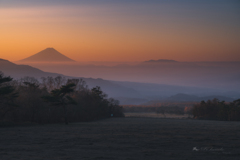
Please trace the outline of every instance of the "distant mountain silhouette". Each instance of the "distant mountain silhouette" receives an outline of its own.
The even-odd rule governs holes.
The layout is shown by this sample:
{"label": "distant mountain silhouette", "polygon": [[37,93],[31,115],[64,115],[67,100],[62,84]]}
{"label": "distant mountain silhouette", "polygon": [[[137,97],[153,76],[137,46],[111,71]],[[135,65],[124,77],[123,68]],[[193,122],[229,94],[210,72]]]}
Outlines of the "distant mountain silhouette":
{"label": "distant mountain silhouette", "polygon": [[71,59],[60,53],[56,50],[53,48],[48,48],[36,54],[24,59],[19,61],[20,62],[73,62],[75,61]]}
{"label": "distant mountain silhouette", "polygon": [[194,95],[190,95],[181,93],[174,95],[164,100],[171,101],[194,101],[198,102],[199,101],[199,97]]}
{"label": "distant mountain silhouette", "polygon": [[187,102],[199,102],[205,100],[203,101],[211,100],[215,98],[219,99],[220,101],[224,101],[231,102],[235,99],[229,97],[217,95],[213,95],[209,96],[200,97],[193,95],[186,94],[181,93],[174,95],[169,97],[169,98],[164,99],[163,101],[167,101],[180,102],[186,101]]}
{"label": "distant mountain silhouette", "polygon": [[160,60],[155,60],[143,61],[146,63],[154,63],[167,62],[177,62],[179,61],[165,59],[158,59]]}
{"label": "distant mountain silhouette", "polygon": [[[0,60],[0,72],[3,72],[5,76],[10,76],[16,79],[19,79],[27,76],[30,77],[34,77],[38,79],[42,77],[50,77],[63,76],[65,75],[54,73],[46,72],[42,71],[39,69],[32,67],[28,65],[18,65],[11,62],[7,60],[1,59]],[[102,90],[106,93],[111,97],[118,97],[124,95],[128,97],[136,97],[140,96],[140,93],[131,88],[128,88],[112,82],[107,80],[88,78],[78,77],[76,78],[82,79],[86,82],[89,88],[94,88],[92,87],[100,86]],[[66,76],[65,77],[71,78],[75,78],[77,77],[72,77]]]}
{"label": "distant mountain silhouette", "polygon": [[[195,101],[199,102],[202,100],[206,100],[216,98],[220,99],[218,100],[232,101],[235,94],[240,95],[239,92],[234,93],[229,92],[223,94],[218,90],[208,90],[208,88],[198,87],[193,87],[170,85],[158,84],[148,83],[130,82],[116,81],[112,81],[101,79],[88,78],[78,77],[84,80],[87,84],[90,89],[96,86],[100,86],[103,91],[109,95],[109,96],[120,100],[120,104],[138,104],[145,103],[149,101],[158,100],[161,102],[166,101],[170,102],[189,101]],[[6,76],[10,76],[17,79],[22,78],[26,76],[38,78],[45,77],[55,77],[60,75],[65,76],[63,75],[55,73],[45,72],[39,69],[32,67],[28,65],[18,65],[13,63],[6,60],[0,59],[0,69]],[[74,77],[66,76],[68,78],[72,78]],[[193,96],[197,94],[199,96]],[[220,96],[214,96],[218,94]],[[234,99],[237,99],[239,96],[238,96]],[[228,96],[232,97],[231,99]],[[227,97],[223,97],[226,95]]]}
{"label": "distant mountain silhouette", "polygon": [[4,73],[6,76],[10,76],[14,78],[22,78],[26,76],[38,78],[50,76],[54,77],[62,74],[51,73],[42,71],[39,69],[32,67],[28,65],[18,65],[11,62],[7,60],[1,59],[0,60],[0,71]]}

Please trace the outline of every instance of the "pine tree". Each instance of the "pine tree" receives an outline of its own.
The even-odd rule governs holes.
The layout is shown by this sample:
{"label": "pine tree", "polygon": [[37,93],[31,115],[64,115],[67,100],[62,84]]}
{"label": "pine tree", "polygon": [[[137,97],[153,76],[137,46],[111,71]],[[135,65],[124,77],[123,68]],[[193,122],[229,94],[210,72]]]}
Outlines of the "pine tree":
{"label": "pine tree", "polygon": [[51,91],[49,96],[43,96],[42,98],[47,102],[51,103],[53,105],[59,106],[63,107],[64,115],[65,124],[68,124],[67,113],[67,105],[73,104],[77,104],[76,103],[73,99],[69,94],[73,92],[76,85],[72,83],[66,85],[64,85],[59,89],[55,89]]}
{"label": "pine tree", "polygon": [[17,96],[18,98],[18,93],[14,92],[15,91],[15,87],[14,87],[8,83],[13,80],[10,76],[6,77],[2,74],[4,73],[0,73],[0,117],[2,120],[4,116],[10,111],[16,107],[16,106],[13,102],[13,101]]}

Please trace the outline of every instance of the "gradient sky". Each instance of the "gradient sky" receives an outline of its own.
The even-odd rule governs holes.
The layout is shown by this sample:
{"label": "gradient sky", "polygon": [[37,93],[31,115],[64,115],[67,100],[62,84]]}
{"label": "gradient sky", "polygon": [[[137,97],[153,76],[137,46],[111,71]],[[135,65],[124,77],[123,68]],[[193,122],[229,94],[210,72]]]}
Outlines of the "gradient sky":
{"label": "gradient sky", "polygon": [[0,0],[0,58],[16,61],[27,57],[49,47],[53,47],[60,52],[73,59],[79,61],[143,61],[151,59],[172,59],[180,61],[240,61],[240,0],[180,0],[139,0],[40,0]]}

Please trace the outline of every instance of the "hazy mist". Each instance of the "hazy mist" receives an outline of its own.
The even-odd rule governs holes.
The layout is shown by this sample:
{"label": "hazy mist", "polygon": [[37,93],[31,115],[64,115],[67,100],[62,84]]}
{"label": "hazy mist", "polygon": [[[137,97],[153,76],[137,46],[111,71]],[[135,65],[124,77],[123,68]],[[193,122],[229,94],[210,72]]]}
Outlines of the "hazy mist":
{"label": "hazy mist", "polygon": [[228,90],[234,90],[236,91],[240,89],[240,72],[239,70],[240,66],[240,62],[140,62],[132,63],[128,62],[124,63],[117,62],[107,63],[101,64],[92,62],[90,63],[35,63],[29,63],[30,65],[40,69],[47,72],[52,72],[62,74],[69,76],[92,78],[101,78],[109,80],[120,81],[127,81],[149,83],[163,84],[176,85],[187,86],[204,87],[221,89]]}

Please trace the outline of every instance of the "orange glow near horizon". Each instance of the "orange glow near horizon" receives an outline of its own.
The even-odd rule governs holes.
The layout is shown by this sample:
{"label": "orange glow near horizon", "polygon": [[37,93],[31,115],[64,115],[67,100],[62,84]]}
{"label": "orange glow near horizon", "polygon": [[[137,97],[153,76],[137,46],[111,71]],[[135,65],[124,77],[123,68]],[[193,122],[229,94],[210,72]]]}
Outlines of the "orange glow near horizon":
{"label": "orange glow near horizon", "polygon": [[12,61],[17,61],[25,58],[37,53],[46,48],[52,47],[68,57],[77,61],[143,61],[151,59],[171,59],[179,61],[240,61],[240,33],[237,28],[233,28],[233,30],[229,30],[224,27],[197,23],[190,26],[184,21],[180,23],[168,17],[154,17],[150,18],[139,15],[132,15],[128,16],[129,13],[118,13],[119,8],[109,8],[102,6],[77,6],[69,6],[67,7],[59,6],[57,7],[14,8],[4,8],[0,9],[0,58],[6,59]]}

